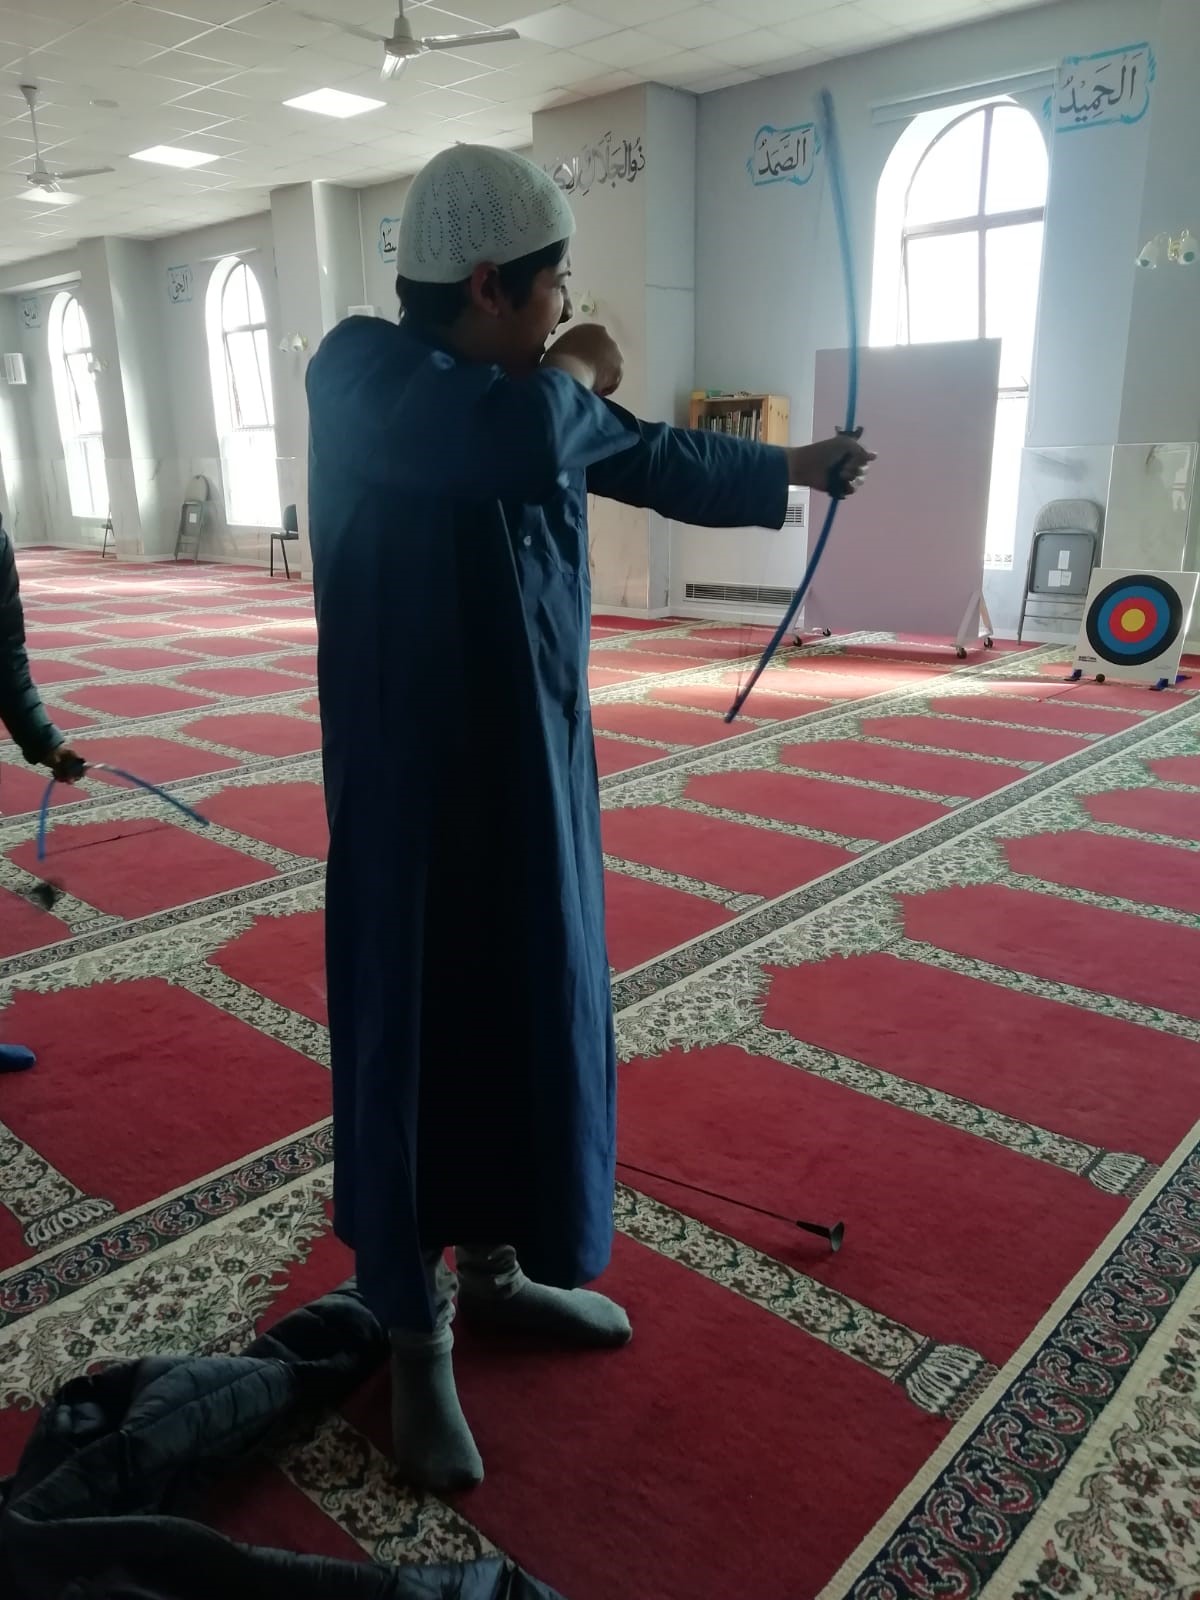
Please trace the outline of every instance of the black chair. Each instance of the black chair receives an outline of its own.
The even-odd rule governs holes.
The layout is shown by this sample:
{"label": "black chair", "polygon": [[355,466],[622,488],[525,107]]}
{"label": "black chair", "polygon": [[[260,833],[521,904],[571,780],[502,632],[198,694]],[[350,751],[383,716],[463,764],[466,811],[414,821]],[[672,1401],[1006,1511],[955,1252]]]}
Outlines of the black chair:
{"label": "black chair", "polygon": [[290,569],[288,561],[286,546],[288,542],[298,542],[299,538],[297,511],[295,504],[290,504],[284,508],[282,528],[271,533],[270,557],[270,575],[274,576],[275,543],[279,543],[285,571],[285,579],[290,581]]}

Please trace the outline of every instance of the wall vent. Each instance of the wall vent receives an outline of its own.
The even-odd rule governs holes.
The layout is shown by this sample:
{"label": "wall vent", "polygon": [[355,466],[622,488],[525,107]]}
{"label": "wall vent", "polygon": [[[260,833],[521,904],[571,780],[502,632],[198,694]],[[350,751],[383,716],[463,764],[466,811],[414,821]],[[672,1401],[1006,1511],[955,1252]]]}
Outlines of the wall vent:
{"label": "wall vent", "polygon": [[806,525],[806,513],[807,505],[805,500],[801,499],[789,501],[784,521],[784,526],[798,526],[802,527]]}
{"label": "wall vent", "polygon": [[685,586],[685,598],[696,601],[732,603],[742,605],[787,606],[792,600],[794,591],[788,588],[714,582],[688,582]]}
{"label": "wall vent", "polygon": [[27,385],[27,378],[25,360],[22,353],[5,353],[3,357],[4,373],[6,382],[11,385]]}

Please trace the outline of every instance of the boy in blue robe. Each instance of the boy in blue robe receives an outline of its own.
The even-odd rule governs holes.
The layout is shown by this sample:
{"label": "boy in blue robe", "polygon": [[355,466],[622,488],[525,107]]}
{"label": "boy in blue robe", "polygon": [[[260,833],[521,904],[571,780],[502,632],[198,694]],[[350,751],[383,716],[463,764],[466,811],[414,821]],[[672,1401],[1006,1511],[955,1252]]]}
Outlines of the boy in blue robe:
{"label": "boy in blue robe", "polygon": [[[783,525],[790,483],[852,490],[872,457],[847,437],[789,451],[640,421],[607,399],[621,382],[622,355],[603,328],[582,325],[546,344],[569,315],[567,247],[575,224],[564,195],[538,167],[507,151],[460,145],[437,156],[411,183],[397,242],[401,323],[349,318],[327,336],[310,365],[310,520],[318,626],[325,789],[330,829],[326,921],[335,1136],[335,1230],[355,1251],[359,1290],[392,1333],[393,1438],[398,1466],[414,1485],[439,1492],[480,1482],[483,1464],[457,1398],[451,1361],[453,1302],[468,1321],[583,1346],[616,1347],[631,1336],[624,1310],[583,1286],[608,1266],[613,1226],[616,1071],[605,933],[599,793],[587,688],[590,600],[586,496],[594,493],[705,526]],[[457,1281],[443,1257],[455,1245]]]}

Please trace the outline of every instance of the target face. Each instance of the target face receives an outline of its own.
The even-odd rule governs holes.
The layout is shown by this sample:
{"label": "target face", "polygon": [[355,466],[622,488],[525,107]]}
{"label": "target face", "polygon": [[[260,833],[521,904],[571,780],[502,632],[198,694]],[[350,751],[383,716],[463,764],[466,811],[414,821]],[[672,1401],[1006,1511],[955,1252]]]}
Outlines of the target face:
{"label": "target face", "polygon": [[1089,644],[1099,659],[1117,666],[1136,667],[1153,661],[1178,639],[1183,625],[1183,607],[1177,590],[1169,583],[1154,575],[1130,573],[1106,585],[1092,600],[1087,612],[1085,630]]}

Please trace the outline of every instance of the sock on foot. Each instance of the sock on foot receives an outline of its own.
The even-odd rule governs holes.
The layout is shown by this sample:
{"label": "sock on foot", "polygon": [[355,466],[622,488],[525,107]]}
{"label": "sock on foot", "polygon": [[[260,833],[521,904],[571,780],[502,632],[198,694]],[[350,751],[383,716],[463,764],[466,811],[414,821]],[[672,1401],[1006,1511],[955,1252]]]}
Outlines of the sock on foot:
{"label": "sock on foot", "polygon": [[394,1339],[391,1364],[393,1449],[397,1467],[410,1486],[438,1494],[475,1487],[484,1479],[483,1463],[458,1399],[449,1340],[443,1348],[407,1347]]}
{"label": "sock on foot", "polygon": [[624,1309],[600,1293],[583,1289],[563,1290],[535,1283],[518,1271],[514,1280],[497,1287],[493,1279],[477,1274],[460,1262],[459,1312],[474,1325],[515,1332],[542,1335],[570,1345],[585,1348],[614,1348],[627,1344],[633,1333]]}
{"label": "sock on foot", "polygon": [[24,1046],[8,1044],[0,1044],[0,1072],[15,1072],[29,1069],[35,1065],[36,1057],[33,1051]]}

